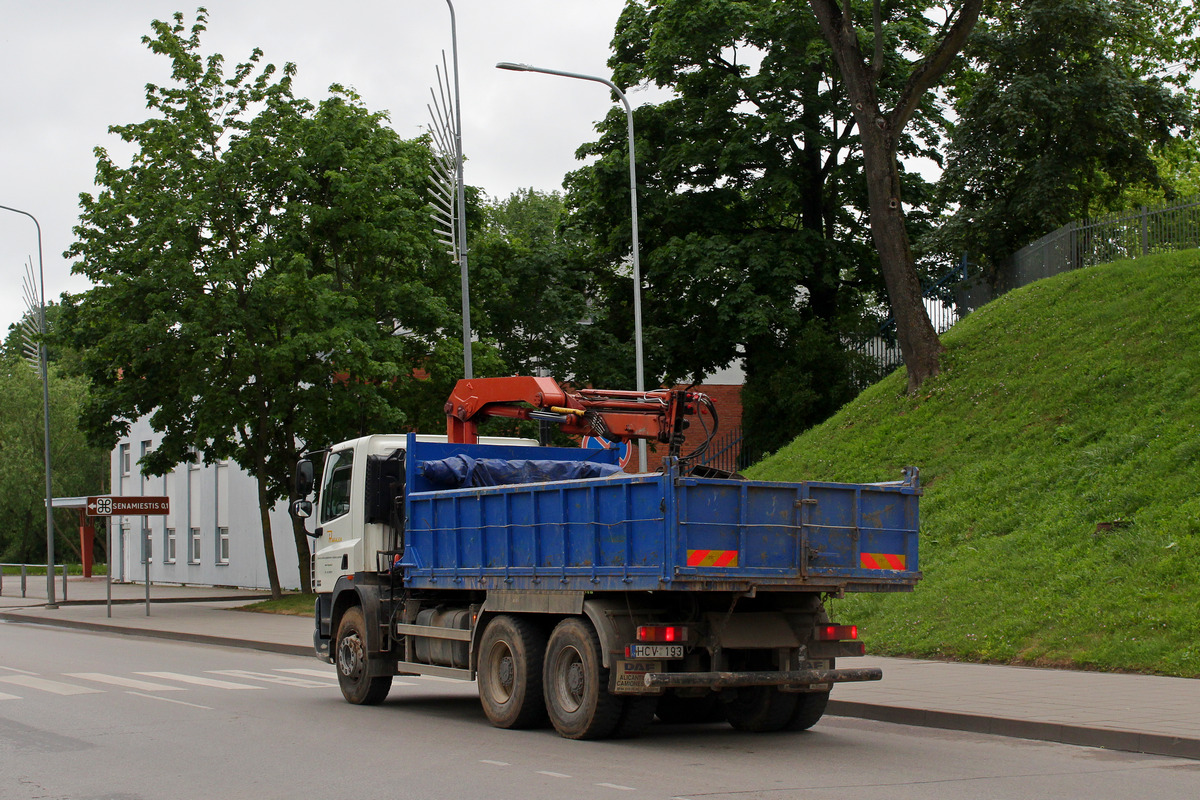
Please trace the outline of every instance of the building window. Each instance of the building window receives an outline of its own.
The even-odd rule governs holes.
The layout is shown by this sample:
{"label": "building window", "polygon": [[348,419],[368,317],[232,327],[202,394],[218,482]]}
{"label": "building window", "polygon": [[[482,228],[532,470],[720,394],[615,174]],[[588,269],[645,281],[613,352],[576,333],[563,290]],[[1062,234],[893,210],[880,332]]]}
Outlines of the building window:
{"label": "building window", "polygon": [[177,544],[176,529],[172,527],[165,528],[164,539],[164,563],[171,564],[176,563]]}
{"label": "building window", "polygon": [[121,476],[129,476],[131,471],[130,450],[130,444],[121,444],[119,450],[119,469]]}
{"label": "building window", "polygon": [[228,527],[220,527],[218,530],[218,541],[217,564],[226,565],[229,563],[229,531]]}
{"label": "building window", "polygon": [[193,526],[189,532],[189,563],[196,564],[200,564],[201,552],[200,529]]}

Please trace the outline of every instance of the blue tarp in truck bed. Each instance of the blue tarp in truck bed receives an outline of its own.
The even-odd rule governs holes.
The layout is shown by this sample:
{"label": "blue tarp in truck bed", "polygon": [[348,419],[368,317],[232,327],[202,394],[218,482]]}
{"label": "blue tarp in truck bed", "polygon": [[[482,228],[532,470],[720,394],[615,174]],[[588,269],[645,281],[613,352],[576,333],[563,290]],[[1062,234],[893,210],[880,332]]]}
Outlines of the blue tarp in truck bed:
{"label": "blue tarp in truck bed", "polygon": [[[402,562],[405,584],[414,588],[476,588],[553,591],[744,590],[754,587],[764,590],[881,591],[910,589],[920,577],[917,545],[919,488],[916,479],[882,484],[815,482],[789,483],[683,477],[673,472],[447,490],[435,488],[420,476],[420,462],[464,452],[474,458],[529,458],[530,447],[420,443],[410,436],[407,447],[406,548]],[[612,452],[564,448],[537,448],[538,459],[612,461]]]}

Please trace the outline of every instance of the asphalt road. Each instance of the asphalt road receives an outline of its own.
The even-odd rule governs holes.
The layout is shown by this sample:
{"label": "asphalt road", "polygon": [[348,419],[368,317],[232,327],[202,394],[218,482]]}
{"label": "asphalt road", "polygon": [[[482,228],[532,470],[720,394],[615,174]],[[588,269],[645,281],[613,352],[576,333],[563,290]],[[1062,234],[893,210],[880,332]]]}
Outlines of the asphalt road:
{"label": "asphalt road", "polygon": [[424,678],[398,678],[386,704],[375,708],[351,707],[341,699],[331,667],[313,659],[230,648],[128,638],[9,623],[0,625],[0,799],[138,800],[193,798],[385,798],[389,800],[659,798],[722,800],[765,798],[1007,799],[1012,798],[1194,798],[1200,781],[1200,764],[1192,761],[828,717],[806,734],[741,735],[724,725],[652,726],[640,739],[573,743],[547,731],[501,731],[487,725],[472,685]]}

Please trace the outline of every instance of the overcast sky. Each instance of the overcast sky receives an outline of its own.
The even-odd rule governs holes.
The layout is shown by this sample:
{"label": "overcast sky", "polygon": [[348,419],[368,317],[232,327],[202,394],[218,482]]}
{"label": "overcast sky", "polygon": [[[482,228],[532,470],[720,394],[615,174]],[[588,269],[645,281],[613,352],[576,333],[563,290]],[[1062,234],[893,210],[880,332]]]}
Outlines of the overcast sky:
{"label": "overcast sky", "polygon": [[[95,146],[120,152],[119,140],[106,132],[109,125],[145,121],[145,84],[169,82],[169,59],[151,54],[140,41],[152,21],[183,11],[190,28],[196,6],[163,0],[0,0],[0,204],[29,211],[41,222],[47,299],[87,288],[61,254],[72,243],[80,192],[94,192]],[[598,84],[536,74],[495,70],[496,61],[513,61],[607,77],[608,46],[624,0],[455,0],[460,60],[466,182],[501,198],[522,187],[559,190],[564,173],[577,167],[574,149],[594,137],[594,125],[610,109],[610,95]],[[259,46],[271,63],[294,62],[299,68],[295,93],[318,102],[337,81],[357,89],[369,109],[389,111],[394,128],[406,138],[422,133],[428,121],[427,104],[441,50],[450,51],[450,16],[445,0],[346,0],[336,3],[307,0],[208,0],[209,22],[202,43],[206,52],[222,52],[230,68]],[[37,230],[28,218],[0,210],[0,334],[22,315],[21,279],[28,256],[37,267]]]}

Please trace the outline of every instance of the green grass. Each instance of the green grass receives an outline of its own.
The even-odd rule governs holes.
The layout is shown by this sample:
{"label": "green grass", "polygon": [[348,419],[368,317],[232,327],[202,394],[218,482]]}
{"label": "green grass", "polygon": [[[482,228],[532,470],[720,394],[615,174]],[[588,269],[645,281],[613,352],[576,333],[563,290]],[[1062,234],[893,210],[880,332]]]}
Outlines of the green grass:
{"label": "green grass", "polygon": [[834,603],[835,616],[859,624],[871,652],[1012,663],[1046,664],[1200,677],[1200,251],[1155,256],[1063,274],[1010,293],[974,313],[945,335],[944,371],[913,396],[905,395],[903,369],[868,390],[834,416],[746,472],[755,479],[897,480],[901,466],[913,464],[922,468],[921,563],[925,578],[911,595],[857,595]]}
{"label": "green grass", "polygon": [[316,598],[316,594],[288,594],[278,600],[266,600],[239,607],[239,610],[299,616],[312,616],[314,612],[314,606]]}

